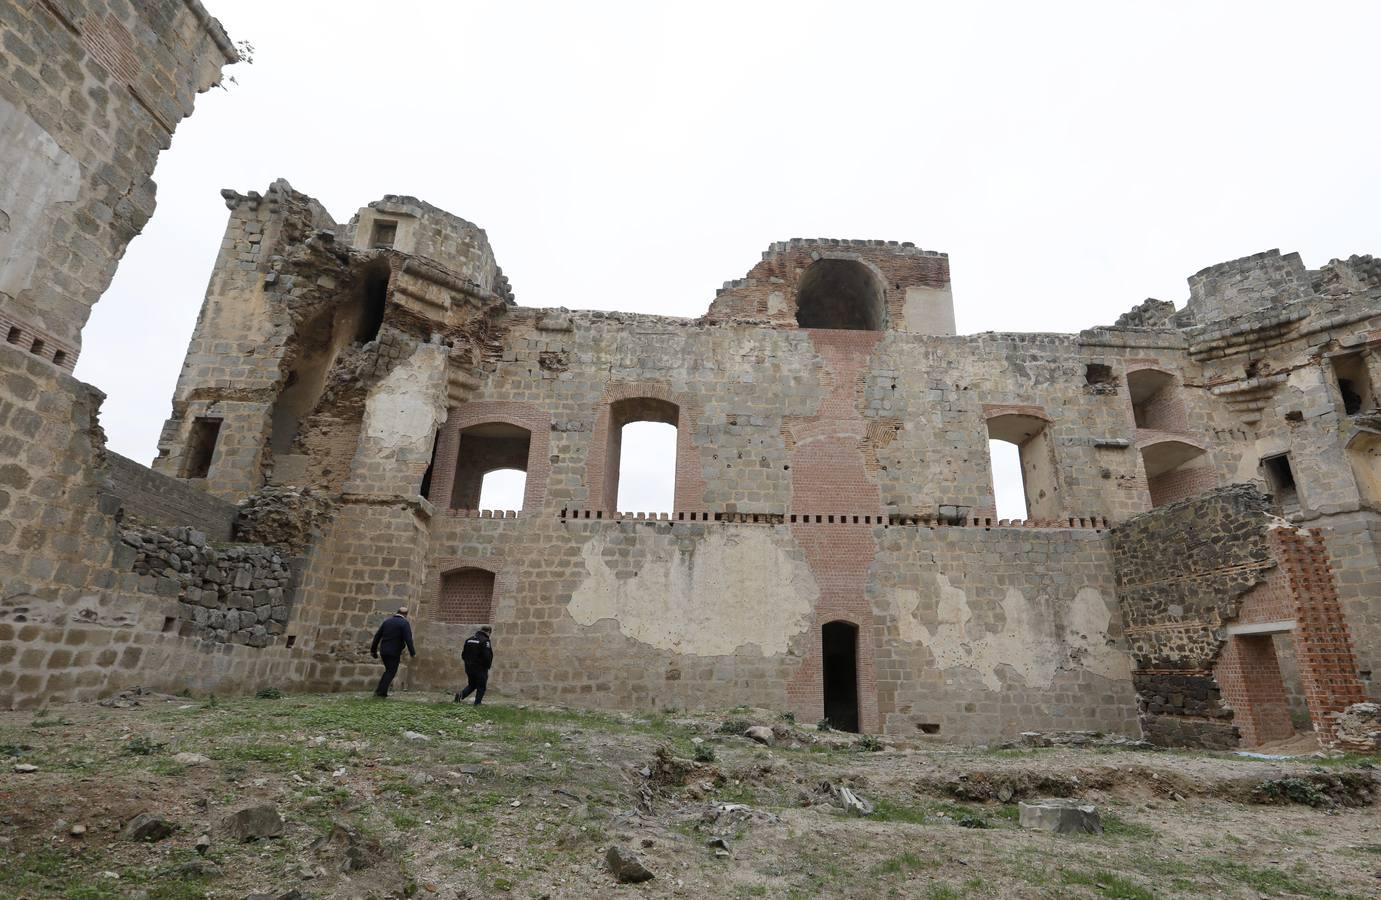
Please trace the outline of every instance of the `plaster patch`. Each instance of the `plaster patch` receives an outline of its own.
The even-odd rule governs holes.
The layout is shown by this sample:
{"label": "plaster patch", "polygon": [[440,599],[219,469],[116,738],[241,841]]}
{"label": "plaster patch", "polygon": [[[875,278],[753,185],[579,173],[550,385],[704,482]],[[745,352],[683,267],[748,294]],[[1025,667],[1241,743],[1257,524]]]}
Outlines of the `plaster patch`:
{"label": "plaster patch", "polygon": [[365,416],[365,435],[381,449],[388,450],[425,445],[428,455],[436,426],[444,417],[445,360],[443,347],[424,343],[406,360],[400,363],[374,387],[367,400]]}
{"label": "plaster patch", "polygon": [[58,203],[68,203],[77,200],[80,183],[80,169],[76,160],[59,146],[56,140],[24,111],[0,97],[0,173],[0,209],[5,210],[5,227],[0,228],[0,291],[16,296],[28,286],[41,248],[46,242],[56,214],[51,208]]}
{"label": "plaster patch", "polygon": [[1112,613],[1100,591],[1089,586],[1079,590],[1062,617],[1053,603],[1042,597],[1030,599],[1018,588],[1009,588],[1001,603],[1004,621],[1001,631],[970,634],[969,623],[974,616],[965,591],[950,584],[947,575],[936,573],[937,604],[934,622],[923,622],[918,615],[923,598],[919,591],[898,591],[893,598],[900,639],[928,647],[939,669],[968,668],[977,672],[987,688],[998,691],[1002,685],[997,668],[1006,666],[1029,687],[1048,688],[1061,670],[1083,669],[1107,678],[1129,677],[1127,661],[1110,636]]}
{"label": "plaster patch", "polygon": [[605,619],[614,619],[623,635],[658,649],[698,656],[723,656],[753,644],[765,655],[786,654],[791,638],[809,629],[819,590],[805,562],[789,555],[766,529],[751,529],[715,531],[700,539],[692,552],[686,552],[674,541],[644,539],[645,558],[635,577],[622,577],[603,557],[611,535],[598,534],[581,548],[587,574],[570,599],[567,610],[579,625],[588,626]]}

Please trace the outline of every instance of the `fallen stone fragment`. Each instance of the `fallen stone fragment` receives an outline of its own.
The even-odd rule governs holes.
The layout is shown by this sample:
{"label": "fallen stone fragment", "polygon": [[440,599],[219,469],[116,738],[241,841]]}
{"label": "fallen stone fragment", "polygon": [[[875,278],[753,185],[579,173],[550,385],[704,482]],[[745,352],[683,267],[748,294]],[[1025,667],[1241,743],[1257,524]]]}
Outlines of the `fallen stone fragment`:
{"label": "fallen stone fragment", "polygon": [[727,851],[731,849],[727,840],[721,836],[716,836],[711,838],[706,842],[709,847]]}
{"label": "fallen stone fragment", "polygon": [[874,811],[873,805],[856,794],[847,787],[840,785],[834,788],[834,798],[835,804],[843,809],[847,815],[860,817],[871,815]]}
{"label": "fallen stone fragment", "polygon": [[200,754],[189,752],[179,752],[172,757],[173,761],[178,764],[191,767],[209,764],[212,761],[207,757]]}
{"label": "fallen stone fragment", "polygon": [[80,837],[86,834],[87,830],[86,826],[82,824],[74,824],[70,829],[69,834],[74,837]]}
{"label": "fallen stone fragment", "polygon": [[402,737],[406,740],[417,742],[427,742],[431,741],[431,737],[427,735],[413,731],[406,730],[402,732]]}
{"label": "fallen stone fragment", "polygon": [[20,763],[13,766],[13,771],[17,773],[24,774],[34,773],[38,771],[38,767],[35,765],[24,763]]}
{"label": "fallen stone fragment", "polygon": [[744,732],[744,736],[758,743],[768,746],[772,746],[775,742],[775,736],[772,729],[766,726],[751,726]]}
{"label": "fallen stone fragment", "polygon": [[262,838],[278,837],[283,833],[284,825],[283,820],[272,805],[262,804],[241,809],[221,820],[221,828],[233,838],[246,842]]}
{"label": "fallen stone fragment", "polygon": [[211,840],[209,834],[203,833],[198,837],[194,847],[197,853],[204,856],[208,851],[211,844]]}
{"label": "fallen stone fragment", "polygon": [[655,878],[654,874],[646,868],[638,857],[628,850],[616,846],[609,848],[606,854],[606,861],[611,871],[621,883],[639,883]]}
{"label": "fallen stone fragment", "polygon": [[1045,830],[1063,834],[1103,834],[1100,814],[1094,805],[1077,800],[1056,798],[1019,802],[1019,823],[1022,828]]}
{"label": "fallen stone fragment", "polygon": [[121,836],[127,840],[143,842],[157,842],[170,836],[175,830],[175,826],[163,817],[150,813],[140,813],[126,823]]}
{"label": "fallen stone fragment", "polygon": [[1375,752],[1381,749],[1381,704],[1370,702],[1351,704],[1343,712],[1334,714],[1334,729],[1337,739],[1348,749],[1360,752]]}

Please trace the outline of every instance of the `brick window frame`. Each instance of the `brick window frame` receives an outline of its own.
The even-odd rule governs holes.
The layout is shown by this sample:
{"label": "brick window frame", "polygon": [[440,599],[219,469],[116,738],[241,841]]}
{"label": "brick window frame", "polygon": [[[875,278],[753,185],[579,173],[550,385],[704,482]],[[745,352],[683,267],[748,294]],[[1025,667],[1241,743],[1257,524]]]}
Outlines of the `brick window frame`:
{"label": "brick window frame", "polygon": [[[607,389],[596,417],[586,468],[587,504],[608,514],[616,513],[618,483],[617,454],[623,425],[639,421],[667,421],[669,406],[675,410],[674,418],[670,423],[677,427],[675,480],[673,512],[706,512],[705,487],[699,454],[691,439],[699,416],[698,403],[678,394],[661,384],[641,382],[613,385]],[[638,417],[626,418],[630,412]]]}
{"label": "brick window frame", "polygon": [[439,510],[449,510],[455,485],[462,432],[469,427],[490,423],[513,425],[530,432],[522,514],[533,514],[542,509],[545,503],[550,470],[551,416],[532,404],[510,401],[473,401],[451,409],[438,437],[434,470],[427,499]]}
{"label": "brick window frame", "polygon": [[433,612],[433,620],[441,623],[463,625],[480,625],[492,623],[494,617],[497,581],[497,574],[492,570],[472,565],[464,565],[439,572],[436,595],[436,605]]}

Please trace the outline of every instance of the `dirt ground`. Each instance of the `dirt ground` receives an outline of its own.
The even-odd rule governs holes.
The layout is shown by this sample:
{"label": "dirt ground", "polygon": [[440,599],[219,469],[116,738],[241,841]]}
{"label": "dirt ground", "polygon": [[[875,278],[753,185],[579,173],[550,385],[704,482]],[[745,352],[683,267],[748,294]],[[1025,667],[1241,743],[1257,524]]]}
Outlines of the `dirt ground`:
{"label": "dirt ground", "polygon": [[[1259,759],[1223,754],[1092,748],[998,749],[895,745],[796,725],[769,711],[739,709],[719,716],[619,715],[499,701],[479,708],[406,693],[384,702],[356,695],[297,695],[229,700],[139,697],[125,709],[88,704],[0,715],[0,897],[553,897],[1109,897],[1381,897],[1381,770],[1375,757]],[[1079,797],[1098,806],[1105,830],[1101,835],[1065,835],[1019,828],[1018,802],[1050,796]],[[281,834],[243,842],[225,829],[224,818],[256,803],[272,805],[284,822]],[[605,859],[610,846],[636,855],[655,878],[621,885]],[[152,842],[129,838],[128,823],[142,812],[162,818],[171,834]],[[848,816],[834,801],[843,785],[875,807],[869,816]],[[778,726],[775,746],[761,746],[741,735],[746,724]]]}

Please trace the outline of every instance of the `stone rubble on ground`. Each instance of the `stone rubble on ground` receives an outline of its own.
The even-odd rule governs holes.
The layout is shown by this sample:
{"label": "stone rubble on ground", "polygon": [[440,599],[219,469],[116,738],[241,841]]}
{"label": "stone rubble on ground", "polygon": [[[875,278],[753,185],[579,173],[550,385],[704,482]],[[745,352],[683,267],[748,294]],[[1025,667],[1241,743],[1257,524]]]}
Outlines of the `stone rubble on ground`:
{"label": "stone rubble on ground", "polygon": [[176,829],[174,825],[162,816],[145,812],[137,815],[128,822],[122,831],[122,837],[127,840],[141,842],[156,842],[164,839],[172,835]]}
{"label": "stone rubble on ground", "polygon": [[223,818],[220,823],[221,827],[230,837],[245,842],[263,838],[277,837],[282,835],[284,828],[284,822],[273,805],[261,804],[243,808]]}

